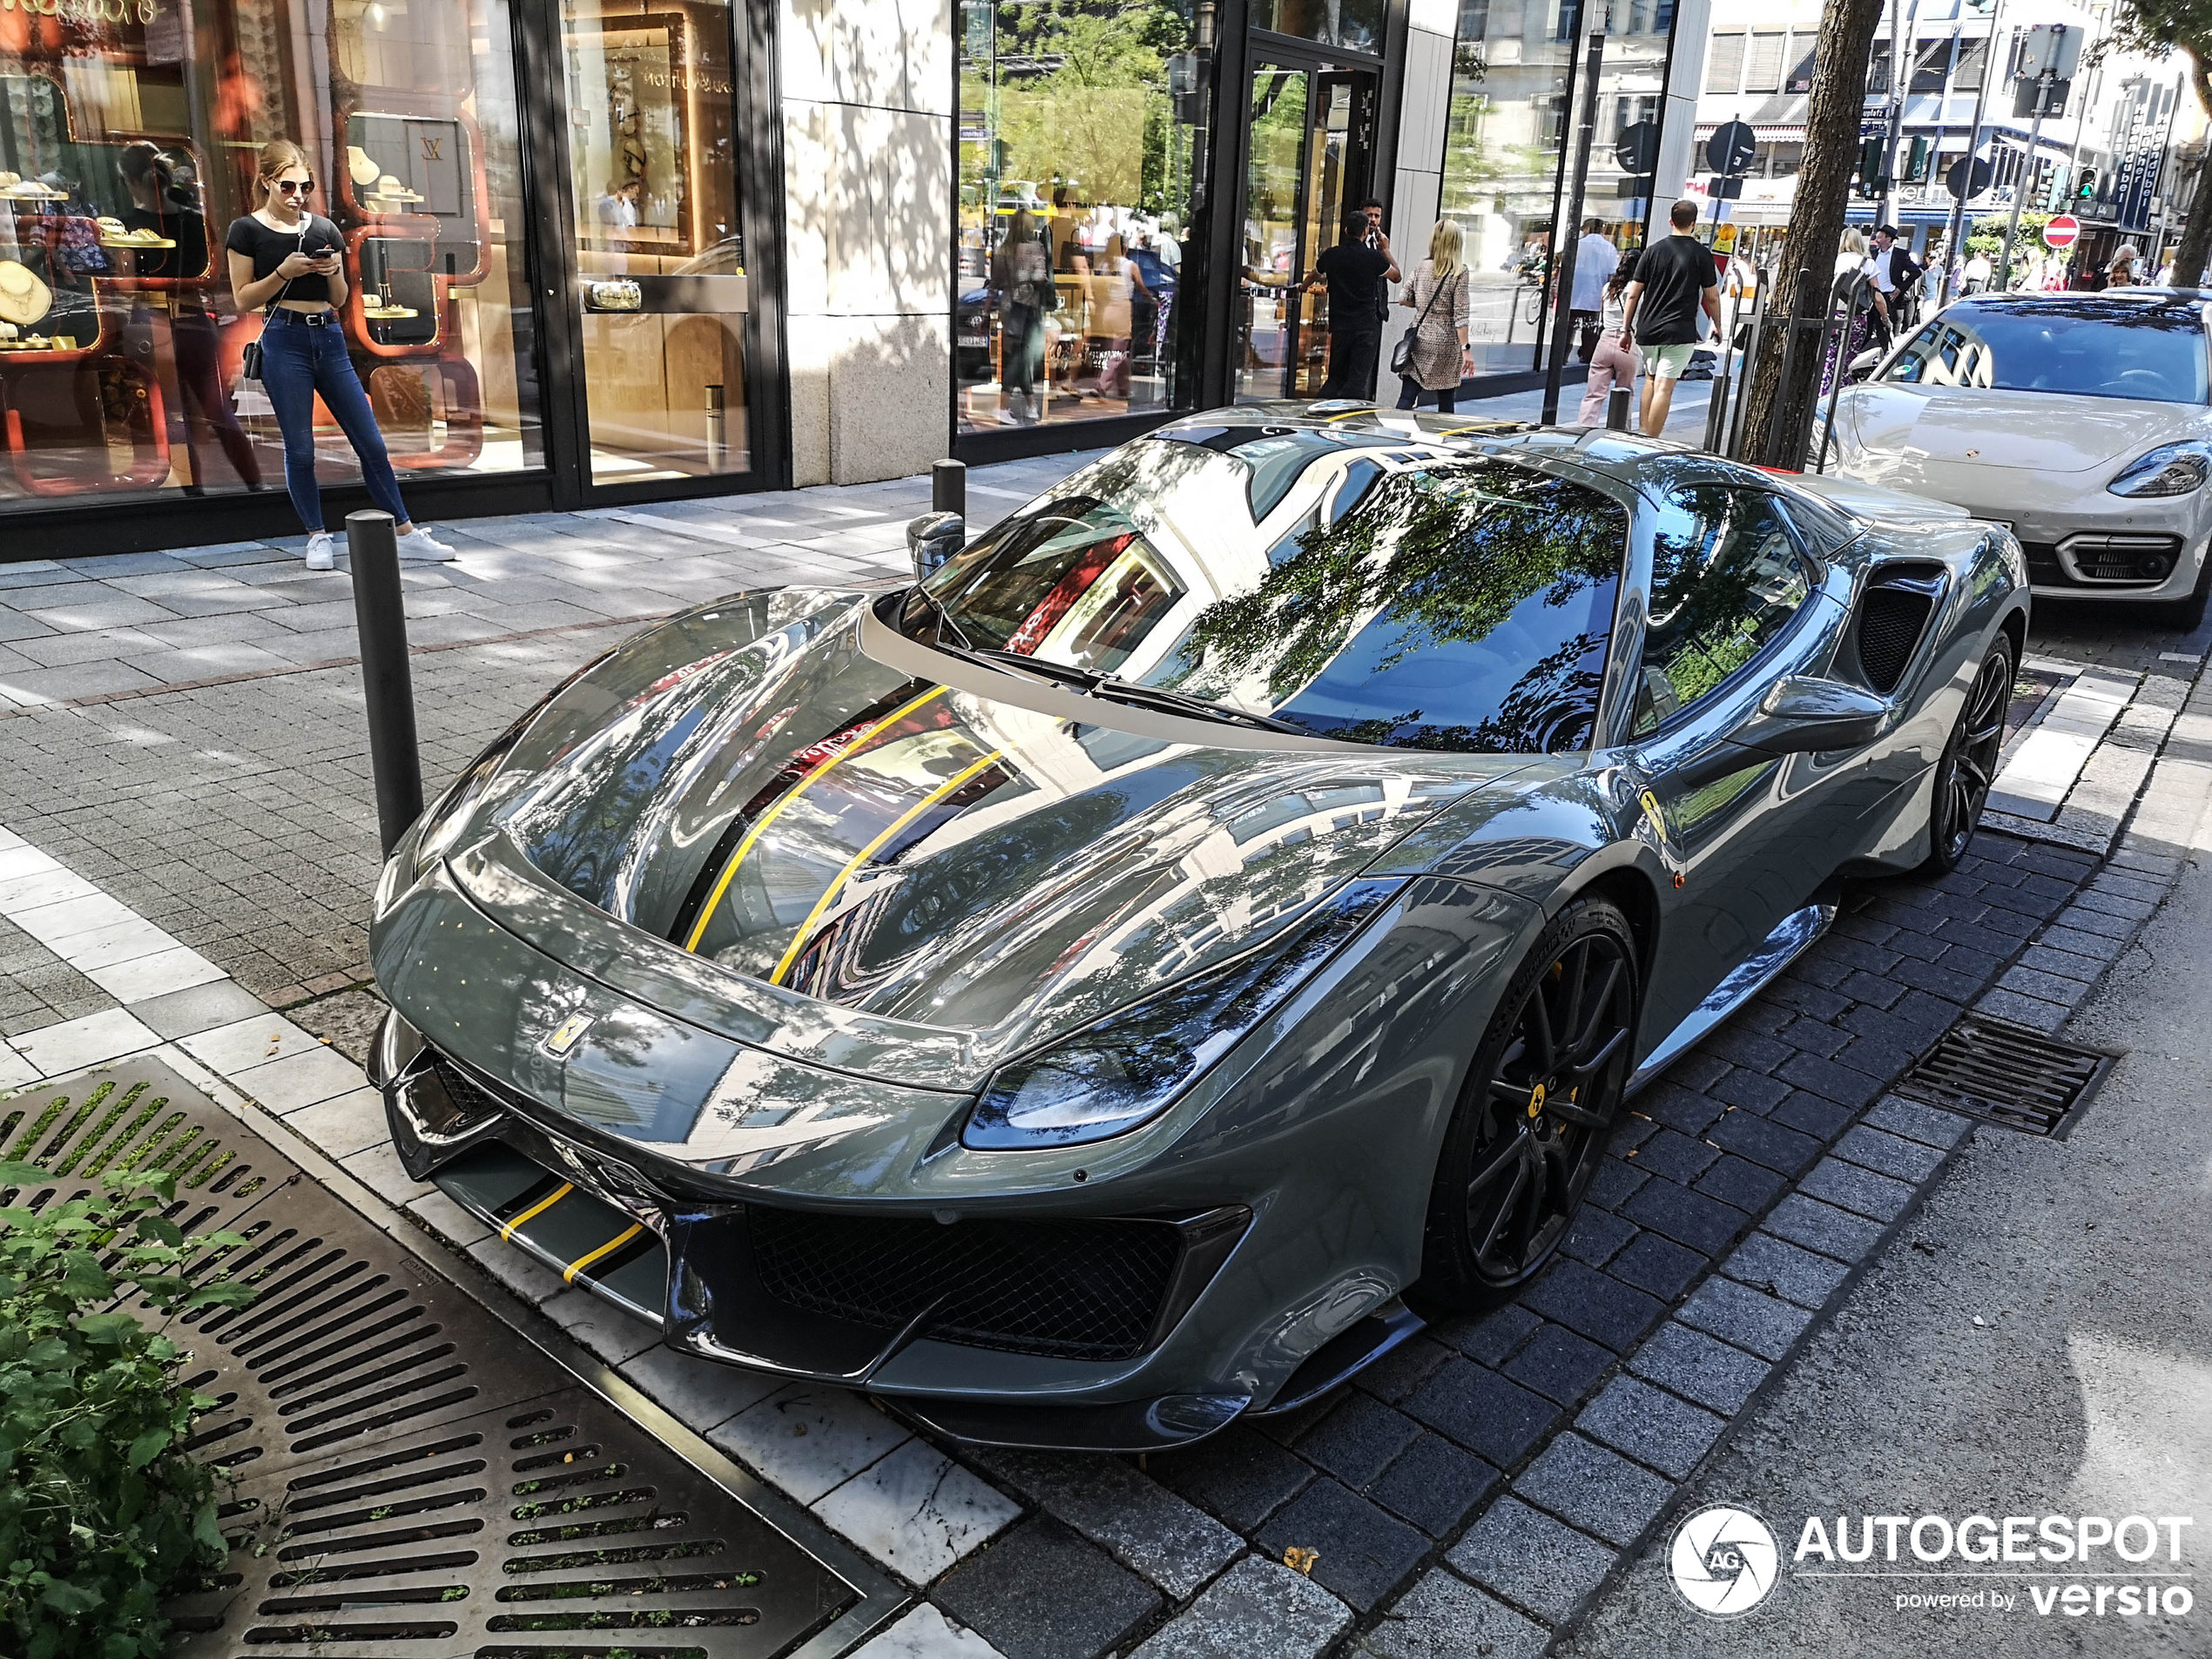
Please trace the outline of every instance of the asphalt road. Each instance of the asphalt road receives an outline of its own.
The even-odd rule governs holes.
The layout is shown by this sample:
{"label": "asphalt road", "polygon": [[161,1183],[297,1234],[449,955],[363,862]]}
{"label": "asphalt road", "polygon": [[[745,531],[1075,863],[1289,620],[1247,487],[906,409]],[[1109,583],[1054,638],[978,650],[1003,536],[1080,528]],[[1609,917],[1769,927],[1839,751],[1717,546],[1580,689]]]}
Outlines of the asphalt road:
{"label": "asphalt road", "polygon": [[[1730,1622],[1691,1612],[1668,1580],[1664,1541],[1629,1568],[1564,1652],[1648,1659],[1649,1655],[1851,1656],[2212,1655],[2212,1310],[2205,1269],[2212,1224],[2212,856],[2200,851],[2173,895],[2066,1034],[2078,1042],[2128,1051],[2065,1143],[1984,1127],[1891,1248],[1699,1483],[1695,1503],[1748,1502],[1781,1540],[1781,1576],[1764,1605]],[[2159,1556],[2134,1570],[2107,1549],[2090,1566],[2122,1574],[2101,1580],[2040,1562],[1979,1578],[1798,1578],[1793,1557],[1808,1517],[1885,1515],[2189,1517],[2177,1564]],[[2192,1575],[2155,1582],[2188,1588],[2195,1605],[2181,1618],[2122,1618],[2115,1595],[2098,1616],[2094,1586],[2148,1583],[2147,1570]],[[1983,1593],[2010,1598],[2010,1608],[1900,1608],[1898,1595]],[[2084,1613],[2037,1613],[2030,1591],[2087,1586]],[[1901,1542],[1899,1568],[1920,1568]]]}

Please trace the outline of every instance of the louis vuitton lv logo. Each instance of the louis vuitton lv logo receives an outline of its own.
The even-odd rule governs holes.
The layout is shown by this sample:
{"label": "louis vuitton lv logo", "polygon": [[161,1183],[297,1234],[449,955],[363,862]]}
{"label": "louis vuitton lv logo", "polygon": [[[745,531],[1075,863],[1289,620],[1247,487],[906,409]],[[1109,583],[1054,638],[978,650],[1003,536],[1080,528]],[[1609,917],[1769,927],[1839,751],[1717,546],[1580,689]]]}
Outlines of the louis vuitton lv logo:
{"label": "louis vuitton lv logo", "polygon": [[434,161],[442,159],[442,137],[421,134],[419,136],[421,150],[421,159]]}

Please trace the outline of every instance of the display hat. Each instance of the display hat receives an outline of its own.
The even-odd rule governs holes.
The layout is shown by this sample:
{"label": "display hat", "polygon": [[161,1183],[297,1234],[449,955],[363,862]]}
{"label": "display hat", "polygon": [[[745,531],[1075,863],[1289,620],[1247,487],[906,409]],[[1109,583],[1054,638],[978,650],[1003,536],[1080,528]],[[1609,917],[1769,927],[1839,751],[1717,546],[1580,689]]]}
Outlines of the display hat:
{"label": "display hat", "polygon": [[24,327],[32,326],[46,316],[52,304],[52,290],[25,265],[15,260],[0,260],[0,319]]}

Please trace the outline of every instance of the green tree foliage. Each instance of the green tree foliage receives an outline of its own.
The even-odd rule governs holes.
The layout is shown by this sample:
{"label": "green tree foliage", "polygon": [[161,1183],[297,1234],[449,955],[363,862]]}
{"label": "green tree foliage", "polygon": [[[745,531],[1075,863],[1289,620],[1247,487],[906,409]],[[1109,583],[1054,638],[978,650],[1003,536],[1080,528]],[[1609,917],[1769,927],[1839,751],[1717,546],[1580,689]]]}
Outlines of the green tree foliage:
{"label": "green tree foliage", "polygon": [[[1382,479],[1356,510],[1311,532],[1251,590],[1215,601],[1193,623],[1186,655],[1202,660],[1190,689],[1223,698],[1239,677],[1264,669],[1266,698],[1282,718],[1298,718],[1287,705],[1344,653],[1356,635],[1374,631],[1376,673],[1384,673],[1413,654],[1447,643],[1480,644],[1532,597],[1557,609],[1616,581],[1624,526],[1584,508],[1585,493],[1559,482],[1483,462]],[[1423,725],[1423,710],[1414,709],[1331,735],[1406,746],[1503,752],[1556,748],[1573,738],[1542,711],[1583,708],[1581,674],[1591,641],[1577,635],[1556,657],[1531,666],[1500,719],[1478,731]]]}
{"label": "green tree foliage", "polygon": [[0,1161],[0,1187],[17,1189],[19,1202],[0,1211],[0,1649],[29,1659],[158,1659],[166,1642],[159,1601],[183,1580],[219,1566],[226,1549],[217,1525],[214,1471],[182,1450],[196,1414],[216,1402],[180,1387],[176,1372],[185,1351],[117,1303],[128,1291],[165,1313],[246,1303],[252,1290],[206,1271],[219,1254],[246,1242],[233,1233],[187,1236],[160,1212],[176,1198],[173,1176],[110,1170],[98,1191],[30,1207],[26,1200],[53,1189],[55,1174],[31,1163]]}
{"label": "green tree foliage", "polygon": [[[1174,206],[1169,170],[1170,112],[1165,89],[1165,57],[1187,44],[1187,24],[1164,4],[1107,5],[1094,0],[1042,0],[1042,3],[1000,5],[995,44],[1000,64],[996,136],[1004,146],[1003,178],[1035,181],[1049,200],[1054,185],[1065,185],[1077,201],[1113,203],[1158,211]],[[963,74],[962,108],[980,113],[989,106],[981,64],[969,64]],[[1039,65],[1036,72],[1009,72],[1008,58]]]}

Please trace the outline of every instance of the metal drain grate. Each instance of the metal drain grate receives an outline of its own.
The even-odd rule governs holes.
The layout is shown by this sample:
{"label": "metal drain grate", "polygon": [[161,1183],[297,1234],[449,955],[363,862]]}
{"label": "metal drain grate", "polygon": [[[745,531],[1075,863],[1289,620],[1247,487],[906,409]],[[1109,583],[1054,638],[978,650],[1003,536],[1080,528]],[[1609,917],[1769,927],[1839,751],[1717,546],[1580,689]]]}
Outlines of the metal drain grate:
{"label": "metal drain grate", "polygon": [[1980,1016],[1965,1015],[1894,1086],[1897,1093],[2033,1135],[2063,1138],[2107,1076],[2117,1056],[2060,1042],[2030,1029]]}
{"label": "metal drain grate", "polygon": [[880,1588],[865,1571],[838,1570],[615,1407],[476,1301],[353,1213],[272,1147],[158,1062],[134,1062],[0,1103],[0,1149],[53,1170],[58,1195],[72,1195],[104,1167],[128,1163],[179,1173],[174,1221],[193,1230],[227,1228],[248,1238],[228,1265],[260,1288],[250,1307],[195,1311],[170,1328],[192,1352],[190,1382],[219,1401],[199,1422],[192,1447],[236,1477],[223,1522],[234,1552],[219,1581],[173,1604],[176,1659],[535,1659],[624,1652],[639,1659],[765,1659],[789,1654]]}

